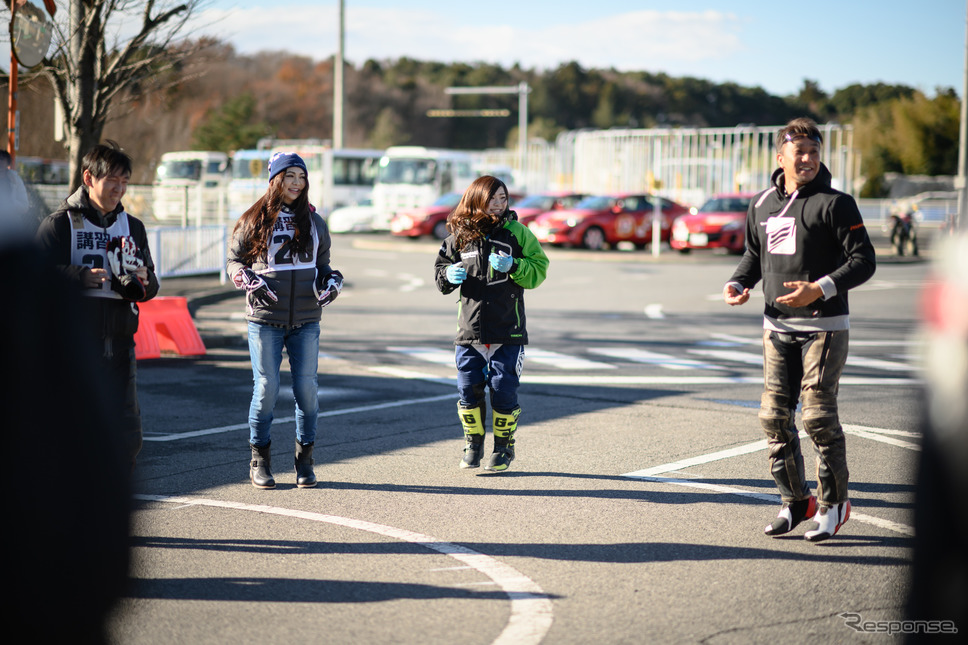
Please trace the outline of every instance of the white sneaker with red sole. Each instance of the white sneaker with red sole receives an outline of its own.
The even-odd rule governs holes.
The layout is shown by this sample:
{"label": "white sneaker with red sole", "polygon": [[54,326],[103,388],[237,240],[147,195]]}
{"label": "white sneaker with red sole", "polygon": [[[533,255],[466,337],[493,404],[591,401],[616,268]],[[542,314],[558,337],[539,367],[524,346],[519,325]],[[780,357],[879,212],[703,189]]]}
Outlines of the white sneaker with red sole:
{"label": "white sneaker with red sole", "polygon": [[822,541],[830,538],[837,533],[844,523],[849,519],[851,506],[849,500],[831,507],[821,506],[814,518],[813,524],[817,526],[806,531],[804,538],[809,541],[816,542]]}

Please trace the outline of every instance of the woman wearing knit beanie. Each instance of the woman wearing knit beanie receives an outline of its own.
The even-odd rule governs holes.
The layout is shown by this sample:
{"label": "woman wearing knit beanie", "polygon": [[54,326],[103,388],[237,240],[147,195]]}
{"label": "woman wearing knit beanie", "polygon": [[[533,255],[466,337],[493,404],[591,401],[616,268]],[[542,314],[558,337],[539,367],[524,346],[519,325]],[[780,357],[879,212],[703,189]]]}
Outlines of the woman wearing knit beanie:
{"label": "woman wearing knit beanie", "polygon": [[234,229],[227,257],[227,272],[238,289],[245,290],[248,337],[254,383],[249,413],[251,459],[250,480],[256,488],[272,488],[276,485],[271,471],[270,430],[280,383],[280,370],[283,346],[288,353],[296,410],[295,456],[296,484],[299,488],[316,487],[312,456],[318,415],[317,377],[321,310],[336,299],[342,287],[343,275],[330,266],[331,240],[327,225],[309,202],[306,164],[298,154],[279,152],[270,159],[268,188],[265,194],[240,217]]}

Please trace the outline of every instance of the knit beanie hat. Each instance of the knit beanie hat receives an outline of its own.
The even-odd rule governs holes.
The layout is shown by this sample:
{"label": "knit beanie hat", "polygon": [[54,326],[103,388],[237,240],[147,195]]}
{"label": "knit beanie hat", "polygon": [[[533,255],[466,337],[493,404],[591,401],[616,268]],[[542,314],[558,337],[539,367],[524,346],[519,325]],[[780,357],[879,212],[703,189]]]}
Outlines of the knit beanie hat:
{"label": "knit beanie hat", "polygon": [[270,181],[278,174],[283,172],[290,167],[298,167],[308,174],[308,170],[304,161],[300,156],[292,152],[277,152],[271,158],[269,164],[269,179]]}

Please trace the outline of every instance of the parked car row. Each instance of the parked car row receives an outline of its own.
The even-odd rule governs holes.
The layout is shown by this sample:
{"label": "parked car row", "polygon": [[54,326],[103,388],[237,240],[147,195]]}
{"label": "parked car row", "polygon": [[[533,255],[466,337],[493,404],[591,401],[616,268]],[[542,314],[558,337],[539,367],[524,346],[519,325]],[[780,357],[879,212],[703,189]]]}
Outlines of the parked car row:
{"label": "parked car row", "polygon": [[[580,247],[596,250],[615,247],[624,242],[643,249],[652,242],[655,234],[653,210],[658,203],[660,215],[657,221],[660,241],[683,253],[696,249],[723,249],[732,253],[742,253],[745,245],[745,220],[752,194],[743,193],[715,195],[699,208],[689,208],[667,198],[645,194],[586,195],[573,192],[548,192],[525,196],[511,195],[512,207],[521,223],[529,227],[541,243],[556,246]],[[445,193],[430,205],[398,212],[388,223],[391,235],[412,238],[429,237],[442,240],[448,236],[446,219],[460,201],[461,193]],[[376,214],[371,204],[362,204],[335,210],[329,215],[330,230],[335,233],[387,230],[375,221]]]}

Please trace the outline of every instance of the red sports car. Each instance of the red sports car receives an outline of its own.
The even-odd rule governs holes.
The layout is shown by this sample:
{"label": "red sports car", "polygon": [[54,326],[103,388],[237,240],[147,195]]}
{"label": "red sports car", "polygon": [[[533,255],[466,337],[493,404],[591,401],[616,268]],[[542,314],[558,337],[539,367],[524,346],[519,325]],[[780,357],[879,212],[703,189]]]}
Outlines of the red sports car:
{"label": "red sports car", "polygon": [[686,207],[667,199],[644,194],[620,194],[603,196],[589,196],[579,202],[571,209],[547,212],[537,216],[529,226],[540,242],[554,245],[579,246],[591,249],[602,249],[623,242],[629,242],[642,249],[653,240],[653,200],[658,199],[661,207],[660,230],[660,240],[669,241],[672,222],[677,216],[689,212]]}
{"label": "red sports car", "polygon": [[723,248],[732,253],[744,253],[745,237],[746,215],[754,194],[742,194],[724,194],[712,196],[700,209],[691,209],[689,214],[678,217],[673,224],[670,246],[686,254],[695,248]]}
{"label": "red sports car", "polygon": [[462,197],[461,193],[446,193],[437,199],[429,206],[401,211],[394,216],[390,223],[390,230],[392,235],[416,238],[423,236],[432,236],[437,239],[443,240],[449,235],[446,225],[446,219],[457,205]]}
{"label": "red sports car", "polygon": [[513,203],[511,209],[515,211],[518,217],[518,221],[526,226],[539,215],[545,212],[572,208],[587,195],[568,192],[557,193],[553,192],[547,192],[528,195]]}

